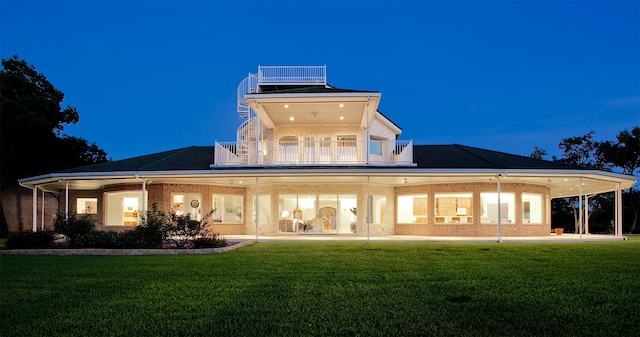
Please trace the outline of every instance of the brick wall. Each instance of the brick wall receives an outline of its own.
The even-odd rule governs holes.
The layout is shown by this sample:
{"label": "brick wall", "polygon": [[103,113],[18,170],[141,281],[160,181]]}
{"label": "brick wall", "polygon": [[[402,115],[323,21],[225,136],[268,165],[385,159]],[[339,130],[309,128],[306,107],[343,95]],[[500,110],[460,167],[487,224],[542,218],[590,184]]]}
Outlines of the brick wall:
{"label": "brick wall", "polygon": [[[399,186],[395,188],[396,195],[426,194],[428,201],[427,213],[428,217],[427,224],[396,224],[394,232],[398,235],[454,236],[487,237],[497,236],[497,224],[487,224],[481,223],[480,214],[481,207],[480,192],[497,192],[497,183],[484,183],[433,184],[405,186]],[[501,193],[513,193],[515,197],[515,214],[514,223],[501,223],[501,236],[534,236],[549,235],[551,226],[546,215],[550,211],[549,196],[550,191],[548,187],[542,185],[502,182],[501,187]],[[473,206],[472,223],[466,224],[435,224],[435,196],[439,193],[473,193]],[[540,194],[542,198],[542,224],[522,224],[522,192]]]}
{"label": "brick wall", "polygon": [[[33,216],[32,190],[18,185],[3,190],[0,196],[2,199],[2,205],[8,227],[9,232],[14,232],[24,230],[32,230]],[[44,224],[45,230],[53,230],[54,218],[58,211],[58,200],[60,196],[57,193],[45,192],[45,199],[43,204],[42,195],[42,191],[38,189],[37,196],[37,227],[39,231],[42,227],[42,208],[44,203]]]}

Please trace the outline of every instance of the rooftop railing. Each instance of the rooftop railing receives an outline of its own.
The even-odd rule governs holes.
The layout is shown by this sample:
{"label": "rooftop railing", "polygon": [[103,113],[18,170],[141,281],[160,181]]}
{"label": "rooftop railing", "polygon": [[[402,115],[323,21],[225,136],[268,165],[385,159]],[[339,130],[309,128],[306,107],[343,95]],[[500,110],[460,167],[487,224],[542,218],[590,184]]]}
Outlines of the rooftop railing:
{"label": "rooftop railing", "polygon": [[308,84],[326,84],[326,66],[258,66],[258,85],[274,85],[278,84],[283,85]]}
{"label": "rooftop railing", "polygon": [[372,141],[369,145],[369,152],[367,156],[367,145],[365,141],[340,141],[318,140],[308,141],[261,141],[257,143],[253,142],[216,142],[215,149],[214,165],[238,166],[247,165],[364,165],[370,164],[408,166],[413,165],[413,149],[411,140],[381,141]]}

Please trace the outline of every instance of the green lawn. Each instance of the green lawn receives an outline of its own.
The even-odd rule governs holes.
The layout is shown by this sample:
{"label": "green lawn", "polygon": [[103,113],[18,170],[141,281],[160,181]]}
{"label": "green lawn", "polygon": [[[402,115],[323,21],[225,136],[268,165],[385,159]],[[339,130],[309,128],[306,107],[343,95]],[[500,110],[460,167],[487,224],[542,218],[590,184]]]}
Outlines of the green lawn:
{"label": "green lawn", "polygon": [[640,336],[640,237],[624,242],[571,243],[260,243],[222,254],[179,256],[0,256],[0,336],[420,336]]}

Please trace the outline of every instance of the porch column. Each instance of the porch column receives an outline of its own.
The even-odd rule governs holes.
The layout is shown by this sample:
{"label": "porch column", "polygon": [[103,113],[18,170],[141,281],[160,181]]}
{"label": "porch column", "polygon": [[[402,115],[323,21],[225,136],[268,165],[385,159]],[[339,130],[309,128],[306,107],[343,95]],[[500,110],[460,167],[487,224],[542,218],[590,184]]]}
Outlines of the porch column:
{"label": "porch column", "polygon": [[258,176],[257,178],[256,176],[255,181],[256,186],[255,187],[256,191],[255,200],[255,228],[256,242],[258,242],[259,234],[259,211],[258,213],[259,207],[259,191]]}
{"label": "porch column", "polygon": [[370,209],[371,211],[370,199],[370,178],[371,177],[367,176],[367,190],[366,201],[365,206],[366,204],[366,212],[367,232],[367,241],[369,241],[370,237],[370,225],[371,221],[370,216],[371,218]]}
{"label": "porch column", "polygon": [[501,212],[501,182],[502,174],[498,174],[497,179],[497,193],[498,223],[498,232],[497,234],[498,242],[502,242],[501,235],[501,217],[502,219]]}
{"label": "porch column", "polygon": [[68,180],[65,180],[65,218],[68,219],[69,217],[69,187]]}
{"label": "porch column", "polygon": [[370,148],[370,132],[369,109],[369,105],[370,97],[367,98],[366,111],[366,139],[366,162],[367,166],[369,164]]}
{"label": "porch column", "polygon": [[578,216],[579,234],[580,239],[582,239],[582,235],[583,213],[583,192],[582,177],[580,177],[579,184],[579,212]]}
{"label": "porch column", "polygon": [[145,196],[146,192],[146,179],[143,178],[142,181],[142,188],[141,207],[140,212],[146,216],[146,200]]}
{"label": "porch column", "polygon": [[589,206],[589,200],[588,202],[589,196],[587,195],[584,196],[585,204],[585,210],[584,229],[584,234],[589,234],[589,209],[588,204]]}
{"label": "porch column", "polygon": [[35,232],[37,231],[37,189],[38,189],[37,185],[35,185],[32,191],[32,231]]}
{"label": "porch column", "polygon": [[615,197],[615,235],[618,236],[622,236],[622,195],[620,186],[620,182],[616,184]]}
{"label": "porch column", "polygon": [[41,219],[41,231],[44,231],[45,229],[45,191],[46,190],[42,189],[42,200]]}

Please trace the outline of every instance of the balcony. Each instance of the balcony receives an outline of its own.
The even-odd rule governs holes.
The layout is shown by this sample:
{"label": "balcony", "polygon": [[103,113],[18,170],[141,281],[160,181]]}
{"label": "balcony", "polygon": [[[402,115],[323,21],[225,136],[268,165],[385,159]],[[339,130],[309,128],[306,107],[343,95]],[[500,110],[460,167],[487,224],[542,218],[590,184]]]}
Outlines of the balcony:
{"label": "balcony", "polygon": [[248,165],[271,166],[283,165],[288,166],[331,166],[374,165],[413,166],[413,149],[411,140],[377,141],[372,140],[369,144],[369,152],[367,156],[367,142],[361,141],[304,140],[306,141],[261,141],[257,143],[253,142],[215,142],[214,166],[241,166]]}

